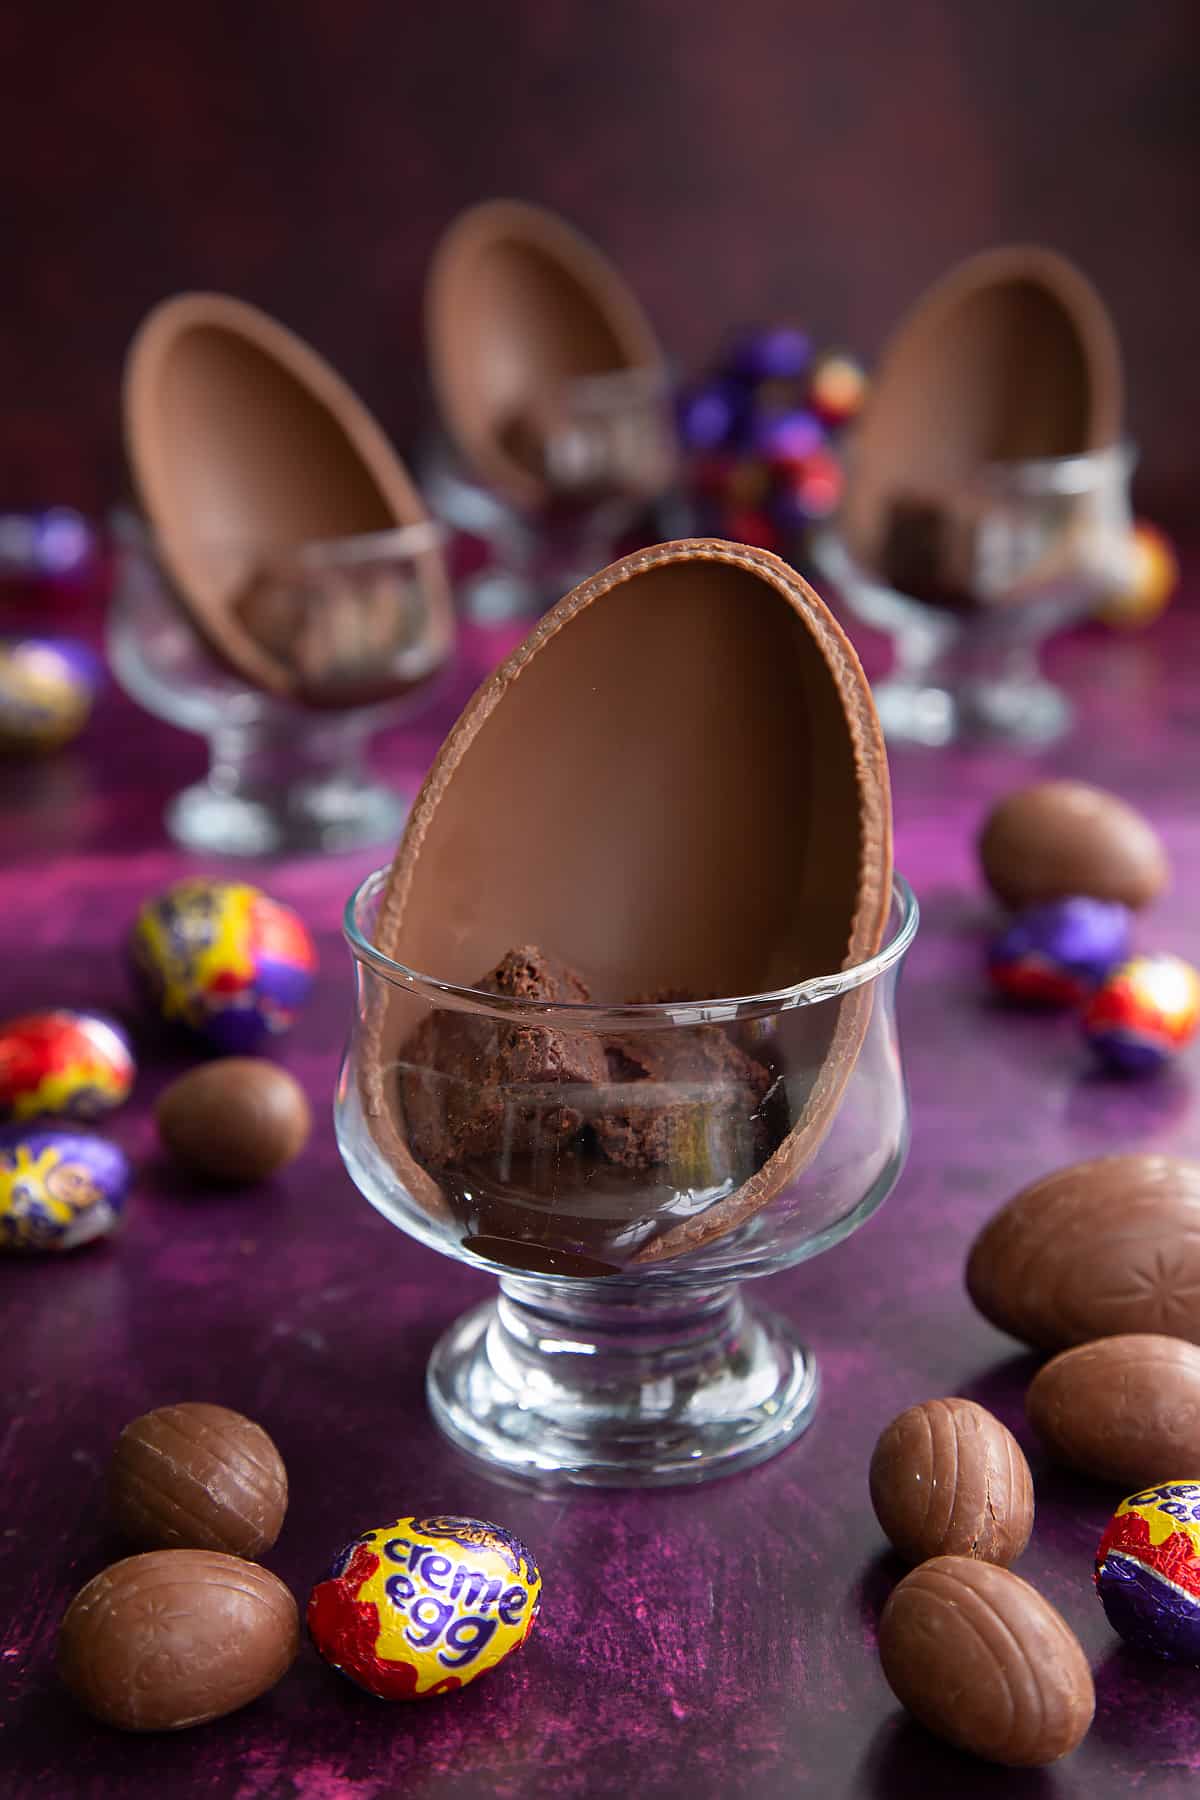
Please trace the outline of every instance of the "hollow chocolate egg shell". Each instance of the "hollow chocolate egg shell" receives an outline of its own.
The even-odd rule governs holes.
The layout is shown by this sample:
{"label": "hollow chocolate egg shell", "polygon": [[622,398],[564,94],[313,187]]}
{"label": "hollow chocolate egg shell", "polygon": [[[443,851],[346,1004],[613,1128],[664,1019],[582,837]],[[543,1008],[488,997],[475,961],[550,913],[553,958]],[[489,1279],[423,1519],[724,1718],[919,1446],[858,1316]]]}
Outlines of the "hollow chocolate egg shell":
{"label": "hollow chocolate egg shell", "polygon": [[545,426],[555,418],[569,384],[597,376],[644,371],[649,380],[664,379],[663,352],[640,305],[618,270],[566,222],[542,208],[501,198],[468,209],[452,222],[436,249],[426,289],[426,321],[431,375],[441,414],[454,445],[472,471],[522,508],[540,509],[554,497],[541,442]]}
{"label": "hollow chocolate egg shell", "polygon": [[[304,612],[328,614],[329,668],[316,667],[281,650],[261,616],[273,612],[279,564],[303,548],[430,524],[425,505],[387,438],[356,394],[314,350],[267,314],[227,295],[192,292],[163,301],[143,321],[128,352],[124,385],[125,434],[132,472],[159,547],[191,622],[221,659],[255,687],[316,705],[358,704],[361,689],[345,680],[345,631],[337,628],[334,593],[312,591]],[[440,550],[432,543],[415,558],[414,571],[437,635],[448,640],[452,628],[449,592]],[[362,623],[366,602],[343,609],[352,636]]]}
{"label": "hollow chocolate egg shell", "polygon": [[[474,697],[446,741],[416,801],[382,900],[374,938],[383,954],[444,982],[471,988],[517,944],[539,944],[577,972],[596,1006],[669,991],[703,1000],[773,991],[858,964],[877,950],[891,902],[891,825],[886,759],[869,689],[853,651],[819,598],[787,564],[760,550],[715,540],[687,540],[642,551],[606,569],[566,597]],[[719,1237],[766,1204],[811,1158],[832,1118],[869,1018],[869,987],[814,1015],[816,1077],[803,1108],[754,1176],[637,1249],[638,1260],[657,1260]],[[410,1192],[434,1212],[439,1198],[411,1154],[395,1093],[395,1070],[413,1018],[393,997],[376,1004],[362,1058],[362,1093],[369,1129]],[[560,1200],[544,1212],[545,1249],[574,1247],[572,1208]]]}
{"label": "hollow chocolate egg shell", "polygon": [[1169,1481],[1130,1496],[1117,1507],[1097,1550],[1095,1570],[1096,1589],[1110,1624],[1130,1645],[1168,1660],[1200,1665],[1200,1481]]}
{"label": "hollow chocolate egg shell", "polygon": [[843,519],[845,539],[862,567],[877,568],[886,555],[890,529],[899,512],[917,502],[940,509],[987,464],[1074,455],[1113,445],[1122,431],[1123,381],[1115,331],[1105,304],[1083,274],[1059,254],[1037,246],[1019,245],[987,250],[956,267],[924,293],[890,338],[875,374],[857,427]]}
{"label": "hollow chocolate egg shell", "polygon": [[413,1700],[456,1691],[503,1661],[526,1641],[539,1610],[542,1584],[539,1569],[528,1549],[503,1529],[483,1521],[455,1516],[404,1517],[362,1534],[337,1555],[327,1578],[313,1589],[306,1614],[310,1636],[323,1659],[378,1698]]}
{"label": "hollow chocolate egg shell", "polygon": [[0,1128],[0,1251],[23,1253],[72,1250],[112,1231],[122,1210],[132,1173],[123,1151],[101,1138],[75,1130],[18,1123]]}
{"label": "hollow chocolate egg shell", "polygon": [[28,1014],[0,1023],[0,1118],[25,1119],[48,1115],[93,1119],[119,1106],[127,1099],[137,1073],[128,1036],[115,1022],[103,1016],[60,1008]]}
{"label": "hollow chocolate egg shell", "polygon": [[249,1051],[290,1028],[310,993],[317,960],[312,938],[296,913],[248,884],[191,878],[178,882],[143,905],[131,931],[129,949],[135,983],[153,1011],[168,1022],[184,1026],[227,1055]]}

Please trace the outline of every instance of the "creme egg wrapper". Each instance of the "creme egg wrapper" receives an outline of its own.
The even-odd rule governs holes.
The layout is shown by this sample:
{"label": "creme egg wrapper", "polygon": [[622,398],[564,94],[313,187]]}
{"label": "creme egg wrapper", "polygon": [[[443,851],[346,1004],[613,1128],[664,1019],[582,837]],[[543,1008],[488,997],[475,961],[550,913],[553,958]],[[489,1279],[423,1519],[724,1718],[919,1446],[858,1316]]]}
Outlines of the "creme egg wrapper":
{"label": "creme egg wrapper", "polygon": [[24,1120],[50,1115],[92,1120],[120,1106],[129,1097],[137,1072],[128,1036],[111,1019],[70,1009],[55,1009],[28,1014],[0,1023],[0,1119]]}
{"label": "creme egg wrapper", "polygon": [[1031,907],[1020,913],[993,941],[987,958],[991,984],[1007,997],[1030,1005],[1069,1006],[1082,1004],[1131,953],[1132,913],[1123,903],[1080,896]]}
{"label": "creme egg wrapper", "polygon": [[121,1212],[131,1177],[130,1164],[120,1148],[98,1137],[66,1129],[12,1125],[0,1129],[0,1251],[23,1253],[72,1250],[112,1231]]}
{"label": "creme egg wrapper", "polygon": [[1097,1552],[1095,1574],[1096,1588],[1111,1626],[1131,1645],[1169,1660],[1200,1664],[1200,1481],[1168,1482],[1130,1496],[1119,1505],[1105,1532]]}
{"label": "creme egg wrapper", "polygon": [[1194,1038],[1200,1019],[1200,976],[1192,966],[1173,954],[1135,956],[1119,966],[1093,996],[1083,1016],[1083,1032],[1102,1062],[1117,1072],[1130,1075],[1151,1074],[1162,1067]]}
{"label": "creme egg wrapper", "polygon": [[540,1604],[541,1576],[530,1551],[506,1530],[486,1522],[457,1516],[404,1517],[360,1535],[336,1557],[328,1577],[313,1589],[306,1612],[309,1632],[323,1659],[379,1699],[412,1700],[455,1691],[505,1660],[529,1635]]}
{"label": "creme egg wrapper", "polygon": [[198,879],[182,880],[143,905],[130,934],[130,953],[136,982],[154,1010],[164,1019],[191,1029],[224,1055],[249,1052],[292,1026],[310,991],[317,962],[313,941],[298,914],[249,884]]}
{"label": "creme egg wrapper", "polygon": [[0,640],[0,750],[17,752],[46,751],[61,747],[79,734],[90,715],[99,682],[98,662],[84,644],[37,638],[12,638]]}

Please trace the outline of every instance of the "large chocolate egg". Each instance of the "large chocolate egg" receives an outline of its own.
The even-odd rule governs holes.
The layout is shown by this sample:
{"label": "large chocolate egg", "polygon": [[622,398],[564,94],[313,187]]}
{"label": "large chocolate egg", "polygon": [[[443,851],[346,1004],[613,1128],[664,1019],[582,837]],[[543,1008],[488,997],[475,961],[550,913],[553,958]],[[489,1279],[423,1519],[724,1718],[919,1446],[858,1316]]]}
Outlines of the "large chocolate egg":
{"label": "large chocolate egg", "polygon": [[110,1232],[118,1220],[131,1178],[130,1164],[119,1147],[79,1130],[11,1124],[0,1130],[0,1252],[69,1251]]}
{"label": "large chocolate egg", "polygon": [[[605,570],[566,597],[471,701],[443,747],[414,806],[383,897],[374,938],[386,956],[442,981],[473,988],[518,945],[538,946],[562,960],[598,1006],[669,992],[701,1000],[767,993],[849,968],[879,947],[891,900],[891,830],[886,760],[870,692],[854,653],[820,599],[787,564],[762,551],[719,541],[690,540],[647,549]],[[672,1255],[731,1229],[768,1202],[816,1151],[854,1062],[869,1015],[870,988],[860,986],[838,1003],[812,1009],[811,1087],[763,1165],[637,1250],[641,1261]],[[415,1197],[437,1211],[396,1102],[396,1071],[414,1020],[402,996],[374,1005],[362,1060],[363,1107],[377,1144]],[[578,1248],[570,1206],[544,1207],[544,1249]]]}
{"label": "large chocolate egg", "polygon": [[0,1024],[0,1118],[26,1119],[49,1115],[94,1119],[122,1104],[132,1090],[136,1069],[127,1033],[108,1018],[65,1008],[23,1015]]}
{"label": "large chocolate egg", "polygon": [[427,283],[426,314],[431,374],[440,411],[452,441],[469,468],[523,508],[538,509],[553,496],[555,482],[544,455],[571,383],[611,375],[645,376],[648,400],[665,384],[663,354],[647,318],[619,272],[569,225],[548,211],[515,201],[497,200],[467,210],[452,223],[437,248]]}
{"label": "large chocolate egg", "polygon": [[[962,263],[926,292],[893,333],[876,372],[857,428],[842,522],[848,544],[859,565],[874,570],[890,561],[889,543],[920,509],[945,533],[956,525],[953,497],[987,465],[1074,455],[1114,445],[1121,435],[1122,375],[1115,331],[1105,305],[1086,278],[1059,254],[1032,245],[989,250]],[[893,582],[912,592],[916,584],[906,584],[892,571]],[[944,569],[930,569],[935,582],[944,579]]]}
{"label": "large chocolate egg", "polygon": [[349,1678],[379,1698],[411,1700],[453,1692],[499,1664],[526,1642],[539,1609],[542,1583],[539,1570],[529,1550],[508,1532],[487,1522],[456,1516],[405,1517],[364,1533],[341,1551],[326,1578],[313,1589],[307,1611],[308,1630],[321,1656]]}
{"label": "large chocolate egg", "polygon": [[[427,510],[395,452],[363,403],[315,351],[268,315],[227,295],[183,294],[159,304],[142,323],[128,354],[124,391],[125,431],[132,472],[159,546],[193,624],[228,665],[256,687],[316,704],[352,704],[365,697],[346,647],[364,638],[378,678],[383,657],[375,638],[381,610],[401,623],[385,642],[404,660],[403,595],[384,595],[346,590],[351,571],[327,580],[317,565],[297,571],[286,559],[303,548],[430,523]],[[430,633],[450,643],[450,601],[440,552],[431,536],[411,565]],[[314,607],[325,621],[319,635],[310,628]]]}
{"label": "large chocolate egg", "polygon": [[290,1027],[311,990],[317,955],[309,933],[297,914],[248,884],[190,878],[176,883],[141,908],[130,934],[130,961],[139,990],[163,1020],[184,1026],[227,1055],[251,1050]]}

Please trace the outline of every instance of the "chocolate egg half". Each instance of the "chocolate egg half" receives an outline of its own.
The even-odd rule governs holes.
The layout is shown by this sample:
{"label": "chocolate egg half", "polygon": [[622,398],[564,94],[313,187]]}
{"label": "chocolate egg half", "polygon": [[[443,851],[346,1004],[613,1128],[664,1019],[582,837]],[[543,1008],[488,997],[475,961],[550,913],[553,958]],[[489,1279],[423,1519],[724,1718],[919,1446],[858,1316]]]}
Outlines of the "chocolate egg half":
{"label": "chocolate egg half", "polygon": [[[373,936],[383,954],[441,981],[473,988],[520,944],[554,953],[599,1006],[670,991],[699,1001],[770,992],[856,965],[877,951],[891,901],[890,803],[886,759],[869,689],[853,651],[816,593],[788,566],[768,553],[719,541],[690,540],[647,549],[612,566],[570,593],[476,695],[448,737],[416,801],[383,895]],[[808,1096],[765,1161],[705,1207],[634,1247],[643,1262],[678,1253],[730,1230],[768,1202],[817,1150],[856,1057],[869,1016],[870,987],[855,988],[838,1003],[809,1010]],[[414,1016],[406,993],[372,994],[361,1062],[362,1103],[376,1144],[420,1204],[437,1213],[442,1197],[412,1152],[398,1092],[397,1065],[411,1062]],[[576,1220],[561,1196],[539,1209],[539,1252],[577,1249]]]}
{"label": "chocolate egg half", "polygon": [[470,468],[522,507],[538,509],[552,497],[553,485],[544,462],[544,445],[570,383],[596,376],[641,372],[652,380],[664,381],[664,356],[644,312],[619,272],[567,223],[541,208],[510,200],[496,200],[471,208],[454,220],[437,247],[427,283],[426,318],[431,374],[441,413],[453,442]]}
{"label": "chocolate egg half", "polygon": [[[124,388],[125,434],[133,474],[158,544],[194,626],[222,659],[253,686],[315,704],[355,704],[364,696],[348,675],[345,645],[378,610],[377,597],[363,592],[345,605],[344,581],[321,588],[314,575],[299,598],[291,577],[277,582],[270,576],[290,551],[429,523],[428,511],[395,452],[361,400],[314,350],[268,315],[227,295],[193,292],[161,302],[143,321],[128,352]],[[436,634],[450,642],[450,596],[440,552],[431,538],[411,565]],[[305,620],[315,604],[327,616],[328,680],[309,654],[292,655],[312,634],[296,628],[297,599]],[[294,626],[280,631],[280,615]]]}

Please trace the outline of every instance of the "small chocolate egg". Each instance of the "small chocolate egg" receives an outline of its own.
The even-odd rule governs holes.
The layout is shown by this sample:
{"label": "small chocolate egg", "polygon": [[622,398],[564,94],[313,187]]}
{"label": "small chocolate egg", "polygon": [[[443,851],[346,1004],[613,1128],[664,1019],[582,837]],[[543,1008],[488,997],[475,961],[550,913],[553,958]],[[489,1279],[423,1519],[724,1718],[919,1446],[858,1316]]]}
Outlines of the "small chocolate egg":
{"label": "small chocolate egg", "polygon": [[12,638],[0,640],[0,752],[48,751],[62,746],[78,735],[88,720],[99,684],[99,664],[84,644],[64,639]]}
{"label": "small chocolate egg", "polygon": [[1095,1584],[1110,1625],[1132,1646],[1169,1660],[1200,1666],[1200,1481],[1166,1482],[1126,1498],[1116,1510],[1100,1542],[1095,1563]]}
{"label": "small chocolate egg", "polygon": [[804,331],[788,325],[749,327],[736,331],[728,344],[722,360],[725,372],[743,382],[792,381],[803,374],[812,359],[811,341]]}
{"label": "small chocolate egg", "polygon": [[98,1137],[78,1131],[12,1124],[0,1130],[0,1250],[18,1253],[71,1250],[112,1231],[121,1212],[131,1177],[131,1168],[122,1150]]}
{"label": "small chocolate egg", "polygon": [[328,1577],[313,1589],[307,1609],[308,1630],[319,1653],[335,1668],[379,1698],[411,1700],[458,1690],[520,1648],[529,1634],[540,1605],[541,1576],[528,1549],[504,1529],[479,1520],[454,1516],[402,1517],[388,1525],[364,1532],[336,1557]]}
{"label": "small chocolate egg", "polygon": [[1074,897],[1025,910],[993,941],[988,954],[988,972],[992,985],[1012,1000],[1047,1006],[1080,1005],[1130,953],[1132,925],[1129,909],[1120,902]]}
{"label": "small chocolate egg", "polygon": [[999,1419],[974,1402],[955,1397],[928,1401],[902,1412],[881,1434],[872,1457],[869,1480],[872,1503],[881,1527],[899,1553],[913,1564],[945,1554],[960,1554],[1007,1566],[1025,1550],[1033,1524],[1034,1496],[1029,1466],[1016,1440]]}
{"label": "small chocolate egg", "polygon": [[317,958],[310,934],[296,913],[248,884],[192,878],[178,882],[143,906],[132,928],[129,949],[135,981],[151,1008],[164,1019],[184,1026],[227,1055],[248,1051],[292,1026],[311,989]]}
{"label": "small chocolate egg", "polygon": [[279,1681],[294,1661],[299,1639],[297,1610],[292,1594],[277,1577],[255,1563],[214,1551],[171,1548],[128,1558],[98,1574],[74,1598],[59,1629],[58,1656],[60,1677],[79,1705],[102,1722],[129,1731],[177,1731],[224,1716],[256,1699]]}
{"label": "small chocolate egg", "polygon": [[239,1413],[217,1405],[190,1402],[161,1407],[130,1422],[120,1434],[108,1472],[109,1511],[116,1528],[141,1549],[182,1548],[217,1550],[245,1558],[258,1558],[275,1544],[286,1512],[288,1493],[286,1470],[276,1445],[261,1427]]}
{"label": "small chocolate egg", "polygon": [[1009,794],[988,814],[978,843],[985,880],[1004,903],[1015,909],[1078,896],[1120,902],[1136,910],[1157,897],[1168,884],[1169,870],[1165,849],[1148,820],[1114,795],[1089,784],[1064,779],[1034,783]]}
{"label": "small chocolate egg", "polygon": [[884,1675],[898,1700],[929,1730],[976,1756],[1014,1768],[1048,1765],[1077,1747],[1091,1725],[1096,1697],[1085,1651],[1064,1619],[1040,1593],[1011,1571],[969,1557],[947,1556],[925,1561],[899,1582],[886,1603],[879,1623],[879,1649]]}
{"label": "small chocolate egg", "polygon": [[1195,1037],[1200,1018],[1200,977],[1192,966],[1172,954],[1136,956],[1118,966],[1092,997],[1081,1020],[1085,1037],[1103,1064],[1119,1074],[1144,1075],[1158,1071]]}
{"label": "small chocolate egg", "polygon": [[159,1098],[155,1115],[160,1138],[168,1151],[182,1163],[200,1173],[230,1182],[248,1183],[263,1180],[293,1160],[305,1146],[311,1129],[311,1115],[305,1092],[289,1073],[271,1062],[231,1056],[191,1070],[172,1083]]}
{"label": "small chocolate egg", "polygon": [[50,1115],[92,1119],[118,1107],[128,1098],[137,1073],[128,1036],[118,1025],[104,1017],[63,1008],[19,1016],[0,1024],[0,1118],[26,1119]]}

